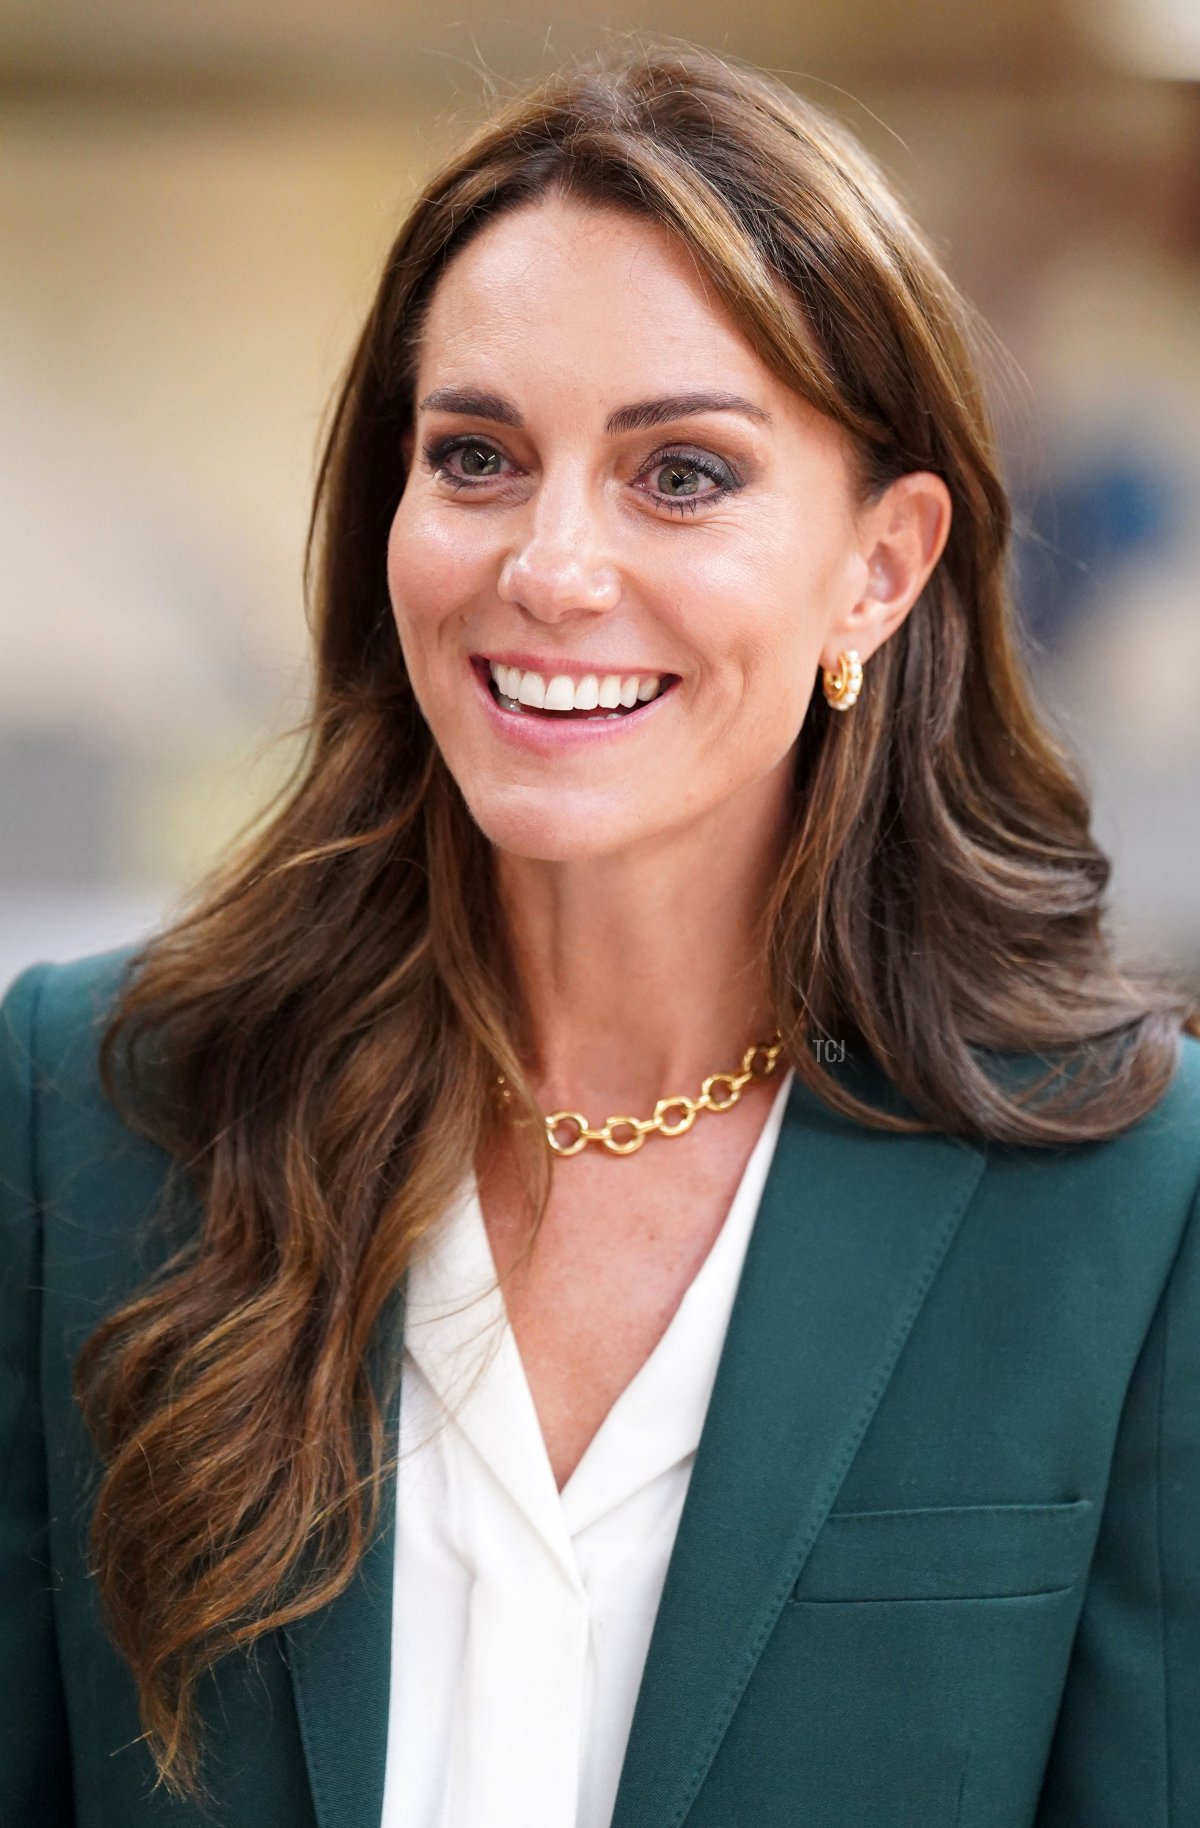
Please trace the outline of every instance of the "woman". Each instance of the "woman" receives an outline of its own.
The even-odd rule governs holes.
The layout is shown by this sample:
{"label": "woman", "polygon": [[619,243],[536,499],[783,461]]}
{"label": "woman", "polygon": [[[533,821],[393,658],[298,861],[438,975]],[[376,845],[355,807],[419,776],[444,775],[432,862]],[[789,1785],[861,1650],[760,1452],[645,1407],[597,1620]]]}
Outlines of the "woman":
{"label": "woman", "polygon": [[143,948],[23,973],[5,998],[4,1159],[8,1466],[3,1513],[5,1822],[319,1824],[319,1828],[695,1828],[1175,1825],[1200,1820],[1200,1122],[1200,1020],[1180,991],[1121,972],[1102,934],[1108,863],[1091,835],[1086,794],[1034,710],[1004,586],[1009,517],[972,356],[973,319],[885,179],[843,127],[769,78],[695,50],[599,55],[515,96],[426,185],[394,244],[331,418],[310,538],[318,648],[310,746],[295,781],[184,914]]}

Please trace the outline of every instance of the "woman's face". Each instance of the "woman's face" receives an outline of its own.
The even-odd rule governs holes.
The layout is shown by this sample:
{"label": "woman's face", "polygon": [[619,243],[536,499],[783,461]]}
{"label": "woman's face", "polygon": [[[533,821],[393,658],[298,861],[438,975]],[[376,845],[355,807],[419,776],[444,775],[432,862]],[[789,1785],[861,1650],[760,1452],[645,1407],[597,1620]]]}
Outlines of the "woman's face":
{"label": "woman's face", "polygon": [[[792,752],[821,664],[835,665],[837,621],[862,595],[867,578],[843,433],[771,374],[702,283],[686,251],[649,220],[551,198],[492,221],[452,259],[432,298],[419,366],[407,481],[388,539],[388,583],[401,646],[418,704],[478,825],[501,850],[547,860],[616,854],[701,821],[708,836],[735,838],[765,805],[784,806]],[[740,404],[689,410],[687,396],[736,396]],[[529,708],[499,703],[490,665]]]}

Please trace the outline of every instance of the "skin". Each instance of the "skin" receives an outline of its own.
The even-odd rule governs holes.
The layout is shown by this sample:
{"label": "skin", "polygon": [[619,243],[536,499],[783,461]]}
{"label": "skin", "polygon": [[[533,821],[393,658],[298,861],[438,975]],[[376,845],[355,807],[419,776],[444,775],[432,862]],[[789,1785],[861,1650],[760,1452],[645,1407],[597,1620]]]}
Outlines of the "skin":
{"label": "skin", "polygon": [[[793,752],[822,665],[835,668],[840,649],[857,649],[871,691],[870,656],[901,626],[941,553],[950,527],[951,500],[942,479],[924,472],[903,477],[866,508],[856,502],[844,434],[767,370],[678,243],[653,223],[621,211],[547,198],[487,224],[451,262],[432,300],[417,378],[415,427],[404,445],[409,477],[388,538],[388,581],[399,638],[418,702],[476,821],[494,846],[497,882],[527,1016],[526,1059],[543,1108],[648,1114],[664,1094],[696,1090],[707,1073],[736,1067],[745,1048],[773,1031],[764,968],[751,943],[753,917],[775,872],[786,821]],[[466,669],[468,654],[518,650],[589,662],[589,670],[678,673],[680,682],[640,735],[581,745],[549,763],[499,741]],[[608,436],[605,415],[632,402],[716,387],[748,397],[771,423],[720,410]],[[504,396],[523,424],[420,406],[433,390],[454,386]],[[465,432],[482,448],[452,451],[444,465],[476,486],[459,492],[422,459],[424,444]],[[677,468],[690,455],[714,459],[742,485],[726,494],[709,476]],[[693,1148],[705,1118],[684,1139],[651,1143],[638,1157]]]}

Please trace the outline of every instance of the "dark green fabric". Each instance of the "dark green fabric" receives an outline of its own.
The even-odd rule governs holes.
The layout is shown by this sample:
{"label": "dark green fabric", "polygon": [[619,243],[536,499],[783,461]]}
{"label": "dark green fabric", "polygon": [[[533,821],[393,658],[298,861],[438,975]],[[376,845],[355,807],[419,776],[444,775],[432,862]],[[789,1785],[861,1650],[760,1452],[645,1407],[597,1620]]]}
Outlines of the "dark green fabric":
{"label": "dark green fabric", "polygon": [[[945,1137],[897,1137],[846,1121],[794,1086],[747,1255],[639,1691],[612,1828],[1200,1828],[1200,1043],[1187,1039],[1172,1089],[1145,1122],[1113,1141],[1048,1152],[974,1147]],[[96,1086],[95,1044],[127,951],[22,973],[0,1007],[0,1828],[378,1828],[385,1761],[390,1647],[391,1514],[348,1592],[317,1614],[217,1667],[202,1691],[210,1809],[177,1807],[153,1787],[131,1676],[104,1633],[83,1546],[96,1462],[70,1393],[70,1362],[90,1327],[154,1265],[146,1227],[168,1163],[119,1124]],[[400,1299],[372,1353],[376,1377],[403,1332]]]}

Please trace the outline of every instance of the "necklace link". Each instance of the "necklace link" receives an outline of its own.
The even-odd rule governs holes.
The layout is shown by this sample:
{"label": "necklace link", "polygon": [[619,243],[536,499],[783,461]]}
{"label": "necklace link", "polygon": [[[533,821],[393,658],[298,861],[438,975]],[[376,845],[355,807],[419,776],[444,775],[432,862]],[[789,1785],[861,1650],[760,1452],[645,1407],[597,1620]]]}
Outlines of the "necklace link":
{"label": "necklace link", "polygon": [[[583,1113],[563,1110],[543,1117],[549,1146],[556,1155],[572,1157],[592,1142],[602,1146],[613,1154],[624,1155],[635,1153],[653,1131],[669,1138],[686,1134],[701,1111],[727,1111],[737,1104],[747,1082],[768,1078],[774,1071],[782,1048],[782,1036],[777,1030],[771,1041],[750,1046],[743,1055],[740,1072],[717,1072],[704,1079],[699,1096],[694,1099],[681,1095],[659,1099],[651,1118],[641,1119],[630,1116],[609,1116],[602,1128],[592,1129]],[[496,1076],[502,1100],[508,1103],[512,1097],[502,1073]],[[573,1126],[575,1133],[564,1144],[556,1133],[565,1125]],[[682,1118],[672,1119],[672,1112],[683,1112]]]}

